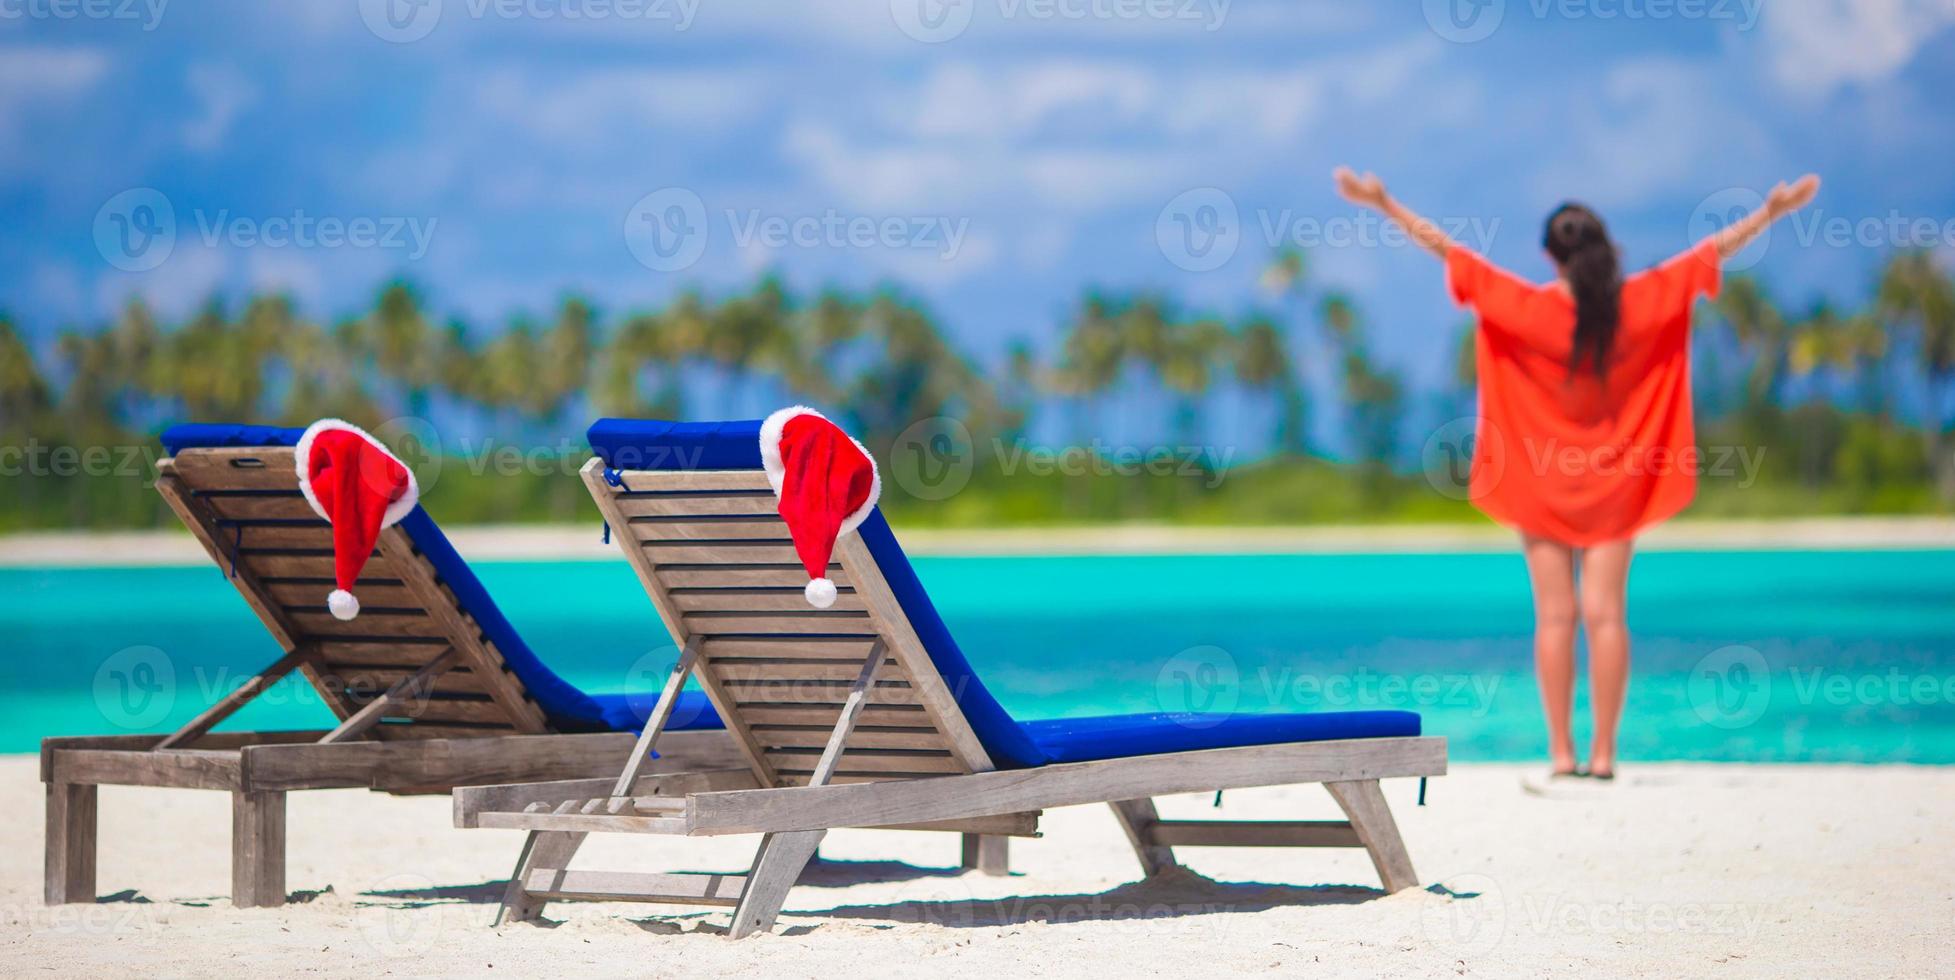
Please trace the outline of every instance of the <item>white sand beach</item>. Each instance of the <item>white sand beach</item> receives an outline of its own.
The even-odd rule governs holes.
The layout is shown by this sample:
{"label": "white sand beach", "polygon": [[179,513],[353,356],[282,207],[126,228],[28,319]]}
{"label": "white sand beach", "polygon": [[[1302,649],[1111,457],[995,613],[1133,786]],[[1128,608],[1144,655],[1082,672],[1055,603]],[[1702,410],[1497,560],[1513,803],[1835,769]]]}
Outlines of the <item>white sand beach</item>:
{"label": "white sand beach", "polygon": [[[907,528],[900,532],[906,551],[917,556],[1157,554],[1411,553],[1517,551],[1515,533],[1488,522],[1462,524],[1325,525],[1246,527],[1133,524],[1094,526],[949,529]],[[1732,520],[1677,520],[1660,525],[1638,539],[1638,550],[1865,550],[1955,548],[1955,518],[1926,516]],[[0,535],[0,566],[197,565],[209,558],[181,528],[132,531],[49,531]],[[616,548],[603,542],[596,525],[464,525],[445,529],[458,551],[472,560],[616,560]]]}
{"label": "white sand beach", "polygon": [[[291,904],[278,909],[234,910],[227,899],[229,799],[221,793],[113,787],[101,789],[100,904],[47,907],[41,903],[42,788],[31,756],[0,759],[0,800],[15,842],[0,858],[0,976],[431,976],[455,974],[621,976],[833,976],[851,972],[988,976],[1232,975],[1239,972],[1371,976],[1776,976],[1820,970],[1839,976],[1924,975],[1944,970],[1955,930],[1955,854],[1947,830],[1955,802],[1955,768],[1655,764],[1628,768],[1617,784],[1544,799],[1519,788],[1528,766],[1463,764],[1430,785],[1427,808],[1414,807],[1415,780],[1386,785],[1425,890],[1382,896],[1362,850],[1182,849],[1187,869],[1145,882],[1108,810],[1089,806],[1047,812],[1041,840],[1013,840],[1010,878],[956,872],[957,839],[941,833],[835,831],[771,934],[735,943],[717,934],[728,913],[616,904],[550,906],[545,925],[487,925],[519,842],[516,832],[452,829],[446,797],[397,798],[351,790],[292,794],[289,819]],[[744,871],[754,840],[610,836],[586,846],[577,864],[643,870]],[[1244,819],[1337,818],[1336,809],[1318,786],[1230,792],[1218,811],[1207,796],[1165,799],[1163,816]]]}

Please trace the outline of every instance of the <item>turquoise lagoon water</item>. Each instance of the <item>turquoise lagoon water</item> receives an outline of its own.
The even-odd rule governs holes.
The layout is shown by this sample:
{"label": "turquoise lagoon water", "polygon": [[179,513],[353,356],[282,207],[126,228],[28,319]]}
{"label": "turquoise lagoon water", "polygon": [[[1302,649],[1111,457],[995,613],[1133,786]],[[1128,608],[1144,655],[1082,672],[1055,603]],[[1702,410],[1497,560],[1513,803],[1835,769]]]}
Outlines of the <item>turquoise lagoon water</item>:
{"label": "turquoise lagoon water", "polygon": [[[1448,736],[1456,760],[1540,759],[1545,745],[1531,668],[1529,599],[1524,567],[1516,554],[921,558],[917,568],[981,676],[1016,717],[1031,718],[1158,710],[1308,711],[1390,707],[1421,711],[1428,732]],[[1629,606],[1635,662],[1622,750],[1626,758],[1955,763],[1955,551],[1894,552],[1681,552],[1637,557]],[[30,752],[44,735],[171,730],[279,653],[219,570],[196,568],[0,569],[0,752]],[[512,620],[553,668],[590,691],[651,688],[674,652],[623,561],[483,563],[479,573]],[[309,688],[289,678],[224,727],[319,727],[330,719]]]}

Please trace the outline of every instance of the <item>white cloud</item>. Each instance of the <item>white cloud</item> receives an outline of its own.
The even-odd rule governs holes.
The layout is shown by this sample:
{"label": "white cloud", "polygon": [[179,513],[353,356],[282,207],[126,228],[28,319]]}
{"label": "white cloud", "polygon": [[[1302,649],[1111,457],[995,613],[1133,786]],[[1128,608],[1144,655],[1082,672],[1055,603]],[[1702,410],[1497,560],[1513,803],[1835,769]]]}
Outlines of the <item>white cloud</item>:
{"label": "white cloud", "polygon": [[318,267],[308,258],[291,250],[254,249],[246,255],[245,272],[248,285],[254,292],[281,293],[291,296],[305,309],[319,309],[326,297],[325,281]]}
{"label": "white cloud", "polygon": [[108,58],[103,51],[84,48],[54,48],[34,46],[0,46],[0,169],[7,169],[25,154],[31,142],[24,130],[32,118],[59,116],[64,107],[91,89],[107,74]]}
{"label": "white cloud", "polygon": [[750,65],[720,70],[608,69],[543,74],[507,68],[456,81],[459,89],[474,92],[474,100],[497,130],[512,130],[546,141],[611,141],[623,136],[635,139],[645,130],[666,127],[688,127],[696,139],[709,139],[715,131],[744,121],[778,94],[772,73]]}
{"label": "white cloud", "polygon": [[969,209],[1005,197],[1029,197],[1034,205],[1072,212],[1090,210],[1140,194],[1151,194],[1198,173],[1188,152],[1106,148],[1065,149],[1033,145],[965,145],[958,142],[852,139],[830,123],[796,123],[783,137],[783,152],[802,165],[816,184],[848,206],[881,213]]}
{"label": "white cloud", "polygon": [[81,274],[75,266],[66,262],[43,261],[36,263],[31,273],[29,292],[39,304],[47,308],[70,312],[80,309],[84,306],[84,288]]}
{"label": "white cloud", "polygon": [[1664,193],[1707,193],[1716,188],[1703,186],[1709,172],[1753,170],[1770,156],[1770,141],[1756,122],[1719,94],[1722,90],[1710,68],[1662,57],[1621,61],[1604,70],[1599,96],[1582,89],[1565,93],[1573,107],[1566,116],[1565,151],[1551,156],[1532,186],[1551,189],[1556,196],[1575,196],[1603,208],[1639,204]]}
{"label": "white cloud", "polygon": [[192,150],[207,153],[220,148],[239,115],[259,100],[259,90],[243,73],[228,65],[196,65],[189,69],[187,80],[188,88],[198,104],[198,115],[184,124],[180,131],[183,143]]}
{"label": "white cloud", "polygon": [[137,273],[106,270],[96,280],[95,291],[98,313],[111,317],[133,297],[141,297],[161,318],[178,318],[189,315],[222,287],[229,267],[226,254],[218,247],[204,245],[193,236],[180,233],[172,253],[164,263],[153,270]]}
{"label": "white cloud", "polygon": [[802,111],[784,130],[781,152],[815,185],[849,206],[882,212],[1031,206],[1073,216],[1141,202],[1157,203],[1192,185],[1239,182],[1289,156],[1332,116],[1395,103],[1443,53],[1441,42],[1423,36],[1351,53],[1270,66],[1192,61],[1164,67],[1144,59],[1068,58],[997,62],[959,60],[938,64],[913,87],[882,97],[877,112],[840,114],[825,104]]}
{"label": "white cloud", "polygon": [[1153,74],[1132,63],[1098,63],[1066,60],[1047,62],[1015,70],[988,72],[969,62],[951,63],[930,74],[900,113],[902,127],[921,137],[1020,138],[1062,119],[1095,129],[1134,124],[1158,101]]}
{"label": "white cloud", "polygon": [[1761,25],[1773,45],[1772,66],[1776,79],[1795,92],[1822,96],[1844,84],[1876,82],[1890,77],[1908,65],[1922,45],[1955,21],[1955,4],[1945,0],[1800,0],[1794,3],[1775,3],[1761,16]]}

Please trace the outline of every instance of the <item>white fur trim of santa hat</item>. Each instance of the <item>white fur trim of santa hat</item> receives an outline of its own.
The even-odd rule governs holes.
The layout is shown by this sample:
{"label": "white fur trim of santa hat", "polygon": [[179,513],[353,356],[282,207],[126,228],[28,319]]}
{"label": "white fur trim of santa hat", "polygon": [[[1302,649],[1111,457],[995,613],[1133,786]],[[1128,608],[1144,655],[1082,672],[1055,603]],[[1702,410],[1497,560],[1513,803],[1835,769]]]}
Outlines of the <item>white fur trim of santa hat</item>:
{"label": "white fur trim of santa hat", "polygon": [[[780,443],[786,423],[794,418],[805,415],[832,422],[825,415],[809,407],[797,405],[775,411],[764,420],[760,429],[759,440],[763,467],[772,488],[777,497],[781,494],[785,475],[785,465],[780,452]],[[872,475],[872,482],[865,502],[845,518],[838,531],[838,537],[859,528],[879,502],[881,484],[879,468],[872,453],[852,436],[847,436],[869,462]]]}
{"label": "white fur trim of santa hat", "polygon": [[320,518],[330,522],[332,518],[318,500],[311,485],[308,464],[313,441],[321,433],[334,430],[348,431],[362,437],[389,458],[400,464],[407,474],[408,482],[405,493],[397,500],[390,503],[383,513],[382,527],[391,527],[407,516],[418,503],[418,482],[411,467],[375,438],[357,426],[336,418],[323,418],[309,425],[296,444],[296,465],[299,489],[306,501]]}

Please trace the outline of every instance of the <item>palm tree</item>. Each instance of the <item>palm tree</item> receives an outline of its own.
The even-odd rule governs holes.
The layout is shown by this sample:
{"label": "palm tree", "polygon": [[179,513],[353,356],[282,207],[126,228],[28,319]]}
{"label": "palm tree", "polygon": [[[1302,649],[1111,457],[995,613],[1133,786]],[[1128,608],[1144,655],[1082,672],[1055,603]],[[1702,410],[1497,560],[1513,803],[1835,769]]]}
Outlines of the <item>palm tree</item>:
{"label": "palm tree", "polygon": [[401,407],[408,415],[424,419],[430,414],[432,393],[442,383],[445,366],[450,363],[456,352],[450,345],[455,332],[434,330],[423,312],[421,297],[407,282],[396,280],[383,286],[372,312],[360,326],[364,349],[374,359],[374,366],[380,375],[394,379],[401,386],[404,402]]}
{"label": "palm tree", "polygon": [[1888,410],[1888,391],[1880,382],[1880,367],[1888,353],[1888,336],[1871,314],[1863,313],[1844,314],[1822,301],[1789,330],[1788,367],[1793,376],[1806,379],[1821,371],[1828,371],[1850,380],[1861,408],[1870,414],[1884,416]]}
{"label": "palm tree", "polygon": [[1955,454],[1948,449],[1948,426],[1938,410],[1947,384],[1955,372],[1955,285],[1927,251],[1909,251],[1890,259],[1877,285],[1876,313],[1882,322],[1910,331],[1915,341],[1927,391],[1923,428],[1924,445],[1945,501],[1955,501]]}
{"label": "palm tree", "polygon": [[1073,398],[1083,426],[1078,434],[1081,444],[1089,443],[1099,428],[1098,418],[1090,418],[1085,406],[1098,402],[1119,378],[1127,356],[1123,332],[1116,323],[1117,313],[1106,297],[1090,293],[1068,327],[1053,377],[1059,391]]}
{"label": "palm tree", "polygon": [[595,346],[594,311],[585,301],[571,296],[563,301],[556,319],[540,338],[537,352],[539,357],[532,386],[531,411],[538,419],[547,421],[559,418],[574,398],[586,390],[590,379],[592,354]]}
{"label": "palm tree", "polygon": [[858,424],[865,446],[887,449],[904,428],[917,421],[941,416],[962,418],[974,432],[991,426],[998,415],[996,393],[986,384],[972,363],[953,347],[928,311],[912,300],[884,290],[871,301],[862,318],[865,339],[877,349],[877,356],[844,382],[842,403],[848,416]]}
{"label": "palm tree", "polygon": [[1363,324],[1353,303],[1342,293],[1330,292],[1320,302],[1320,322],[1331,343],[1341,354],[1340,382],[1363,480],[1374,496],[1387,490],[1391,459],[1396,454],[1398,430],[1404,409],[1404,387],[1395,373],[1379,368],[1369,356]]}
{"label": "palm tree", "polygon": [[1264,315],[1255,315],[1248,320],[1234,339],[1233,373],[1236,381],[1245,388],[1276,399],[1276,425],[1273,442],[1278,451],[1299,456],[1308,451],[1305,420],[1306,404],[1284,333],[1274,320]]}
{"label": "palm tree", "polygon": [[1733,276],[1725,284],[1715,306],[1716,314],[1728,327],[1739,344],[1753,353],[1752,367],[1747,382],[1745,403],[1748,410],[1770,409],[1777,406],[1781,388],[1788,366],[1789,331],[1784,317],[1760,283],[1750,276]]}
{"label": "palm tree", "polygon": [[1294,249],[1282,249],[1264,270],[1260,278],[1260,284],[1266,293],[1276,297],[1300,294],[1305,280],[1305,260],[1301,251]]}
{"label": "palm tree", "polygon": [[[277,355],[291,381],[281,410],[276,415],[291,424],[304,424],[319,418],[373,419],[380,414],[365,381],[367,373],[354,357],[357,329],[351,321],[343,322],[329,330],[309,321],[295,319],[283,327]],[[457,386],[449,386],[450,392],[463,390]]]}
{"label": "palm tree", "polygon": [[749,294],[729,296],[711,311],[703,352],[707,358],[721,368],[730,383],[721,403],[724,417],[737,417],[754,377],[763,374],[781,375],[797,362],[787,323],[791,306],[782,284],[772,276],[762,279]]}
{"label": "palm tree", "polygon": [[1178,325],[1167,331],[1164,346],[1154,364],[1160,382],[1174,400],[1173,427],[1178,442],[1183,446],[1197,446],[1200,437],[1199,417],[1202,403],[1209,394],[1213,376],[1213,365],[1229,340],[1228,330],[1219,320],[1205,318],[1190,324]]}
{"label": "palm tree", "polygon": [[1476,324],[1470,319],[1456,330],[1457,339],[1455,343],[1454,360],[1450,378],[1453,390],[1454,410],[1456,415],[1464,416],[1475,411],[1476,395],[1478,383],[1477,368],[1477,347],[1478,333]]}
{"label": "palm tree", "polygon": [[1319,321],[1334,346],[1342,350],[1346,350],[1360,343],[1358,318],[1354,304],[1347,295],[1339,291],[1332,291],[1324,295],[1319,304]]}
{"label": "palm tree", "polygon": [[11,318],[0,315],[0,426],[5,426],[7,438],[11,439],[17,430],[28,430],[40,424],[53,403],[52,389],[42,376],[24,339],[18,332]]}

